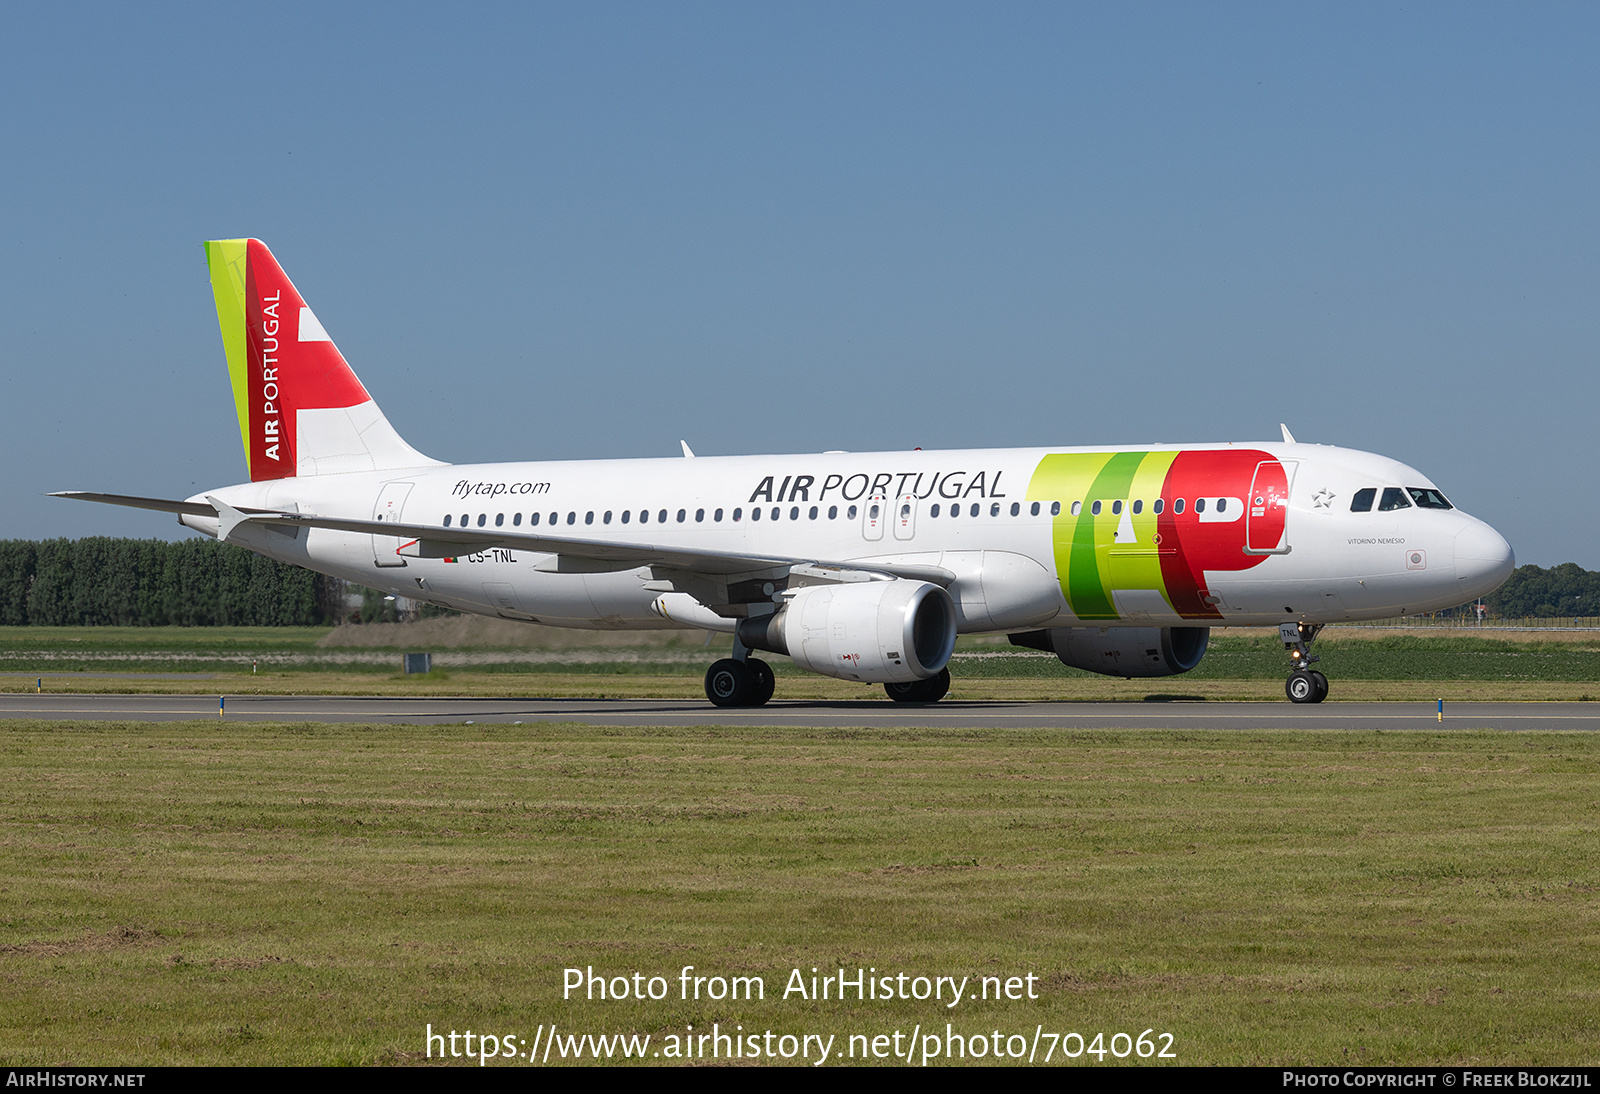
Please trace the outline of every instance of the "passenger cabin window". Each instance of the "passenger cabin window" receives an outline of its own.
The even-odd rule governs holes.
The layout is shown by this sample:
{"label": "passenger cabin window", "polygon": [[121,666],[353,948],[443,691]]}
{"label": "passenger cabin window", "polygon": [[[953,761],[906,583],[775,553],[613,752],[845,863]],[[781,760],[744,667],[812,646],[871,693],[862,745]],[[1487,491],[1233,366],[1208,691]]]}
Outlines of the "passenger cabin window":
{"label": "passenger cabin window", "polygon": [[1020,516],[1020,503],[1013,502],[1010,507],[1010,516],[1015,517]]}
{"label": "passenger cabin window", "polygon": [[835,505],[829,507],[828,512],[828,519],[832,520],[837,519],[838,507]]}
{"label": "passenger cabin window", "polygon": [[1206,498],[1197,498],[1194,505],[1194,511],[1197,513],[1204,513],[1206,509]]}
{"label": "passenger cabin window", "polygon": [[754,507],[751,512],[751,519],[758,521],[761,519],[762,511],[759,507]]}
{"label": "passenger cabin window", "polygon": [[1165,508],[1165,500],[1159,498],[1154,501],[1152,510],[1154,514],[1159,515],[1163,513]]}
{"label": "passenger cabin window", "polygon": [[977,502],[970,505],[969,516],[976,517],[980,515],[981,507]]}
{"label": "passenger cabin window", "polygon": [[723,518],[724,512],[720,507],[714,511],[713,516],[713,522],[721,522]]}
{"label": "passenger cabin window", "polygon": [[1060,514],[1061,508],[1061,504],[1059,501],[1051,502],[1050,512],[1052,516],[1056,516]]}
{"label": "passenger cabin window", "polygon": [[1174,514],[1182,514],[1185,510],[1185,501],[1182,497],[1174,500],[1173,510]]}
{"label": "passenger cabin window", "polygon": [[702,508],[696,510],[695,519],[697,523],[704,521],[705,515],[705,510]]}
{"label": "passenger cabin window", "polygon": [[641,510],[639,516],[639,521],[641,524],[648,523],[649,519],[649,510]]}
{"label": "passenger cabin window", "polygon": [[1102,505],[1101,501],[1097,500],[1091,504],[1091,515],[1099,516],[1102,510]]}
{"label": "passenger cabin window", "polygon": [[1449,510],[1454,507],[1437,489],[1427,488],[1411,487],[1406,489],[1416,506],[1420,508]]}
{"label": "passenger cabin window", "polygon": [[487,517],[486,514],[479,514],[477,520],[477,525],[481,527],[485,526]]}
{"label": "passenger cabin window", "polygon": [[602,518],[602,522],[607,525],[611,524],[613,517],[613,511],[605,511]]}
{"label": "passenger cabin window", "polygon": [[685,522],[687,515],[686,510],[680,509],[677,513],[676,520],[680,523]]}
{"label": "passenger cabin window", "polygon": [[445,514],[443,521],[443,527],[450,527],[452,520],[452,516],[449,514]]}
{"label": "passenger cabin window", "polygon": [[847,519],[853,520],[856,518],[858,510],[856,505],[851,505],[847,508],[846,515]]}
{"label": "passenger cabin window", "polygon": [[742,508],[736,507],[732,512],[732,519],[735,523],[741,521],[742,517]]}
{"label": "passenger cabin window", "polygon": [[587,511],[585,518],[586,525],[593,525],[595,515],[593,511]]}
{"label": "passenger cabin window", "polygon": [[1137,515],[1141,514],[1143,508],[1143,504],[1142,500],[1133,500],[1131,508],[1132,515]]}
{"label": "passenger cabin window", "polygon": [[819,509],[816,505],[809,508],[808,514],[808,518],[813,521],[819,518]]}
{"label": "passenger cabin window", "polygon": [[663,523],[667,522],[668,518],[668,511],[665,509],[661,509],[658,514],[658,522]]}
{"label": "passenger cabin window", "polygon": [[530,526],[537,526],[540,522],[540,513],[536,512],[530,514]]}
{"label": "passenger cabin window", "polygon": [[631,511],[623,510],[620,519],[622,524],[629,524],[631,517]]}
{"label": "passenger cabin window", "polygon": [[1411,507],[1411,503],[1402,489],[1395,487],[1384,488],[1378,507],[1379,511],[1392,511]]}
{"label": "passenger cabin window", "polygon": [[941,513],[941,505],[938,503],[934,503],[930,509],[930,517],[937,518]]}
{"label": "passenger cabin window", "polygon": [[513,515],[513,526],[520,527],[523,518],[520,512]]}
{"label": "passenger cabin window", "polygon": [[991,505],[990,513],[991,517],[998,517],[1001,511],[1001,507],[1000,503],[996,502]]}

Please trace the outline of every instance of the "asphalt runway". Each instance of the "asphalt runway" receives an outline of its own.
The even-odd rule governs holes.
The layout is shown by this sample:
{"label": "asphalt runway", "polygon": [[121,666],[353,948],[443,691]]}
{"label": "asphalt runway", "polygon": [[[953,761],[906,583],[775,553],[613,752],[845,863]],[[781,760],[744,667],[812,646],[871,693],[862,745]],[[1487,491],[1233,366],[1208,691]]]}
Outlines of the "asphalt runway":
{"label": "asphalt runway", "polygon": [[[1184,701],[1106,703],[946,702],[924,707],[894,705],[886,701],[775,701],[756,709],[719,709],[702,700],[479,699],[295,696],[239,696],[226,698],[225,719],[232,721],[299,721],[432,724],[575,722],[597,725],[632,726],[855,727],[1048,728],[1403,730],[1408,729],[1600,730],[1600,703],[1446,703],[1442,725],[1434,703],[1331,702],[1318,705]],[[218,696],[34,694],[0,694],[0,719],[168,721],[220,719]]]}

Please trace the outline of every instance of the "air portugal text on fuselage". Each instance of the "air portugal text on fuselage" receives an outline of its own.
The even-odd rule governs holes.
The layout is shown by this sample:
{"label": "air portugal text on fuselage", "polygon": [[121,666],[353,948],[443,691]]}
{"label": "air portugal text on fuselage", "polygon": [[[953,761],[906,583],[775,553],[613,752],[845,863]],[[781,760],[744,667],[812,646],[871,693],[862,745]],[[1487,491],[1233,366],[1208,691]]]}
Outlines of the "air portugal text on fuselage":
{"label": "air portugal text on fuselage", "polygon": [[762,500],[772,503],[828,500],[830,496],[853,502],[866,497],[898,498],[910,496],[922,501],[937,497],[954,500],[975,496],[984,499],[999,499],[1007,496],[1000,488],[1003,470],[953,471],[918,472],[834,473],[824,475],[819,487],[816,476],[810,474],[766,475],[759,481],[747,499],[747,504]]}
{"label": "air portugal text on fuselage", "polygon": [[1221,450],[1087,452],[1049,454],[1040,461],[1029,484],[1027,498],[1061,504],[1053,523],[1054,562],[1061,589],[1075,617],[1085,620],[1123,619],[1116,595],[1159,594],[1175,615],[1191,619],[1221,619],[1220,600],[1209,593],[1205,572],[1239,572],[1259,565],[1271,554],[1284,553],[1291,468],[1263,450],[1229,448]]}

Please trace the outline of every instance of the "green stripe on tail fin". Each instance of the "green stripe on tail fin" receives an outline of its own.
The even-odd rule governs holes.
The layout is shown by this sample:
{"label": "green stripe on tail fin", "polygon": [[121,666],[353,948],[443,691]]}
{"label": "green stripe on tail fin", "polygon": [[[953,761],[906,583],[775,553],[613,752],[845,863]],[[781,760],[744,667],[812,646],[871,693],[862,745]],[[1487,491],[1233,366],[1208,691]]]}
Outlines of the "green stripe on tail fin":
{"label": "green stripe on tail fin", "polygon": [[247,387],[248,352],[246,328],[246,300],[248,239],[206,241],[205,246],[215,302],[248,468],[250,460],[248,392]]}

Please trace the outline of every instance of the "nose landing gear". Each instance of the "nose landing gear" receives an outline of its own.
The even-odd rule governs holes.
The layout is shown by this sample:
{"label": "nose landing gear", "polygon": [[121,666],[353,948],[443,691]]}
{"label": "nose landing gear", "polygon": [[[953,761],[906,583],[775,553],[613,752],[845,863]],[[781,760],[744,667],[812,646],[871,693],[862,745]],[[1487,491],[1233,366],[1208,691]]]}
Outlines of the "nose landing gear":
{"label": "nose landing gear", "polygon": [[1321,659],[1309,651],[1324,624],[1303,622],[1280,624],[1280,638],[1291,655],[1292,671],[1285,684],[1286,695],[1292,703],[1320,703],[1328,696],[1329,684],[1326,676],[1320,672],[1309,668],[1310,664]]}

